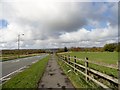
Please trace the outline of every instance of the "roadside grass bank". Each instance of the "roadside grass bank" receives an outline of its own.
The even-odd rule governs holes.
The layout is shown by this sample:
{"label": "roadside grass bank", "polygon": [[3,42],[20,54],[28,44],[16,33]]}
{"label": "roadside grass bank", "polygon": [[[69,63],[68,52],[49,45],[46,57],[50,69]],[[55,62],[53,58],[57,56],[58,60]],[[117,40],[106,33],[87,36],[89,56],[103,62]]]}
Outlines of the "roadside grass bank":
{"label": "roadside grass bank", "polygon": [[59,64],[61,68],[70,80],[74,86],[77,90],[86,89],[86,88],[90,90],[97,90],[95,89],[99,90],[103,89],[97,85],[93,82],[91,81],[87,82],[85,81],[85,77],[81,74],[80,73],[76,74],[72,68],[67,65],[67,64],[60,60],[58,60],[58,64]]}
{"label": "roadside grass bank", "polygon": [[17,88],[21,88],[22,89],[27,88],[31,88],[36,89],[38,87],[38,83],[42,76],[46,67],[48,61],[50,56],[48,56],[42,59],[36,63],[32,65],[27,69],[25,71],[21,72],[14,76],[8,81],[4,84],[2,85],[2,89],[7,89],[10,88],[8,89]]}
{"label": "roadside grass bank", "polygon": [[11,54],[7,55],[9,54],[5,55],[2,55],[2,59],[1,57],[2,61],[15,60],[13,59],[23,58],[35,56],[40,55],[42,54],[32,54],[24,55],[20,55],[18,58],[18,55],[14,54],[16,55]]}

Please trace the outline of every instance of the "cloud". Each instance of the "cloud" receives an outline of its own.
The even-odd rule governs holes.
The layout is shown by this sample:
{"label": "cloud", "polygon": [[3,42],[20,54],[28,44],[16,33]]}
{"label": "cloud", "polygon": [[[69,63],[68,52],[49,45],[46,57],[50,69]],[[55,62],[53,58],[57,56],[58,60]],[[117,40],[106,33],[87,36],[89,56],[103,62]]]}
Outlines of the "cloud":
{"label": "cloud", "polygon": [[69,42],[76,42],[87,41],[85,42],[89,41],[96,42],[96,41],[101,42],[103,42],[107,40],[108,39],[113,39],[118,36],[118,31],[116,26],[116,28],[112,28],[111,25],[110,27],[108,23],[108,27],[104,28],[100,28],[94,29],[90,31],[87,30],[83,28],[78,30],[79,31],[75,31],[70,33],[65,33],[61,35],[60,36],[61,41],[68,43]]}
{"label": "cloud", "polygon": [[[89,46],[92,44],[96,46],[103,46],[108,41],[117,37],[117,3],[95,3],[72,2],[48,2],[44,1],[44,2],[31,0],[30,2],[26,1],[26,2],[22,1],[18,2],[17,0],[15,2],[11,2],[5,1],[7,2],[2,3],[2,11],[3,15],[1,18],[6,20],[9,24],[7,27],[0,30],[0,34],[1,38],[0,41],[2,42],[1,45],[4,48],[16,48],[16,44],[18,34],[20,34],[24,33],[25,35],[21,37],[21,48],[50,48],[54,47],[75,46],[80,46],[79,42],[80,43],[82,43],[82,46]],[[87,29],[85,27],[90,25],[95,29],[91,28]],[[12,45],[11,47],[8,45]],[[112,41],[116,41],[116,38],[115,40]]]}

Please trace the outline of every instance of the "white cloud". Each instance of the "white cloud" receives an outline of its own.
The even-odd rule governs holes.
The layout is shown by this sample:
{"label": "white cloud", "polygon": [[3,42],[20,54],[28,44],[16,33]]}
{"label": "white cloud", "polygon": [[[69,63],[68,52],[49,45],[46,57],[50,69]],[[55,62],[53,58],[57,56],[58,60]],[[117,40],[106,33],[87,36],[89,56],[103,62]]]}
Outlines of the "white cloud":
{"label": "white cloud", "polygon": [[[43,48],[71,46],[100,46],[104,45],[106,42],[117,37],[117,18],[109,17],[103,15],[103,13],[105,13],[108,11],[110,11],[112,15],[110,16],[116,16],[117,14],[117,8],[116,3],[108,3],[108,4],[101,3],[97,3],[93,6],[93,3],[88,3],[68,2],[53,2],[43,1],[45,2],[39,1],[35,2],[34,0],[28,1],[21,1],[17,0],[13,1],[5,0],[7,1],[2,1],[2,7],[3,19],[7,20],[9,24],[7,28],[0,30],[0,41],[2,42],[0,46],[4,48],[16,48],[17,35],[20,34],[24,33],[25,35],[21,37],[21,48]],[[99,27],[101,21],[104,22],[108,22],[111,23],[107,26],[103,28]],[[92,25],[96,28],[91,30],[88,30],[83,27],[88,25]],[[110,7],[109,8],[109,4],[112,6]],[[98,5],[99,6],[94,6],[96,5]],[[115,11],[113,10],[116,9]]]}
{"label": "white cloud", "polygon": [[118,36],[118,31],[117,27],[112,28],[112,27],[108,25],[108,27],[104,28],[100,28],[94,29],[90,31],[87,30],[83,28],[78,30],[79,31],[76,31],[69,33],[62,34],[60,37],[61,41],[66,42],[76,42],[87,41],[91,41],[95,42],[100,41],[102,42],[103,40],[103,42],[107,40],[109,37],[109,39],[113,39]]}

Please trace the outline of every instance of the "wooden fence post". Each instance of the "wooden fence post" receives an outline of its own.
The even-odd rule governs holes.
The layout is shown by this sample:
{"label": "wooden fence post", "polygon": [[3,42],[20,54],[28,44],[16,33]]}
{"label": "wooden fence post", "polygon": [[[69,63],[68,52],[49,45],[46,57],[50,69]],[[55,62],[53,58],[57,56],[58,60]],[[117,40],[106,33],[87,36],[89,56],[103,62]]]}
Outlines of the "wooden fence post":
{"label": "wooden fence post", "polygon": [[68,55],[66,55],[66,60],[68,64]]}
{"label": "wooden fence post", "polygon": [[57,59],[60,60],[59,56],[57,55],[55,55],[59,58]]}
{"label": "wooden fence post", "polygon": [[63,54],[63,62],[65,58]]}
{"label": "wooden fence post", "polygon": [[62,55],[62,59],[64,62],[64,55]]}
{"label": "wooden fence post", "polygon": [[62,54],[61,59],[64,60],[64,56]]}
{"label": "wooden fence post", "polygon": [[57,54],[58,60],[60,60],[60,56],[58,55]]}
{"label": "wooden fence post", "polygon": [[[86,66],[85,70],[85,74],[88,75],[88,69],[87,71],[88,65],[88,58],[86,56],[85,61],[85,68]],[[86,81],[88,81],[88,77],[86,75]]]}
{"label": "wooden fence post", "polygon": [[65,61],[67,61],[66,54],[65,56]]}
{"label": "wooden fence post", "polygon": [[[76,56],[74,56],[74,63],[76,63]],[[74,64],[74,66],[76,69],[76,64]],[[76,71],[75,69],[73,70]]]}
{"label": "wooden fence post", "polygon": [[68,55],[68,62],[70,65],[70,55]]}

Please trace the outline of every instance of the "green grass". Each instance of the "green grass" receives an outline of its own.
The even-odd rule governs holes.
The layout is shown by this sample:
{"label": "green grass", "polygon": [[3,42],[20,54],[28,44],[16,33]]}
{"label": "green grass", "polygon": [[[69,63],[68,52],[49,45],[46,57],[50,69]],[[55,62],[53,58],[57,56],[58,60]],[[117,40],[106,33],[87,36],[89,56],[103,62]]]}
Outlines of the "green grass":
{"label": "green grass", "polygon": [[[101,62],[107,64],[112,64],[116,65],[116,64],[118,61],[118,53],[116,52],[74,52],[70,53],[66,53],[67,55],[76,56],[79,58],[84,59],[86,58],[84,57],[88,57],[89,59],[89,60],[97,62]],[[102,66],[93,64],[89,64],[89,67],[96,70],[101,72],[107,74],[116,78],[118,78],[118,73],[117,69],[114,69]],[[77,61],[77,63],[84,65],[84,62],[82,61]]]}
{"label": "green grass", "polygon": [[[106,67],[93,64],[89,63],[89,68],[99,71],[113,77],[118,78],[118,73],[117,69],[110,68]],[[77,61],[76,63],[83,65],[84,65],[86,64],[82,61]]]}
{"label": "green grass", "polygon": [[94,64],[89,64],[89,67],[93,69],[101,72],[108,75],[113,77],[118,78],[118,73],[117,69],[109,68],[103,66],[99,66]]}
{"label": "green grass", "polygon": [[11,79],[4,84],[3,85],[2,87],[3,89],[8,88],[37,88],[38,85],[37,84],[40,79],[41,78],[43,74],[49,58],[49,56],[48,56],[44,58],[38,62],[34,64],[24,71],[20,73],[19,73],[16,75]]}
{"label": "green grass", "polygon": [[[85,77],[81,74],[80,73],[77,75],[75,74],[72,68],[66,65],[63,61],[59,60],[58,61],[58,62],[60,66],[64,72],[68,77],[76,89],[80,89],[81,90],[81,88],[85,89],[83,88],[89,88],[89,90],[96,89],[98,90],[100,87],[91,81],[87,82],[85,81]],[[70,70],[72,71],[68,73],[69,70]]]}
{"label": "green grass", "polygon": [[[90,80],[86,82],[85,77],[84,75],[78,72],[77,71],[78,75],[74,73],[74,70],[69,66],[61,60],[58,60],[58,62],[61,67],[67,76],[68,76],[72,83],[75,87],[76,88],[80,90],[82,89],[80,88],[87,88],[88,90],[92,90],[90,89],[95,90],[103,90],[103,88],[102,88],[98,85],[97,85],[93,82]],[[103,79],[99,77],[96,77],[96,81],[97,80],[101,82],[107,86],[111,88],[115,88],[113,89],[115,90],[118,88],[116,87],[118,86],[114,85],[108,81]],[[105,72],[110,72],[114,73],[114,71],[109,69],[104,69],[107,71]],[[99,68],[102,70],[104,68],[96,67],[96,68],[100,69]],[[69,70],[73,70],[72,71],[68,73]],[[96,66],[92,66],[94,67]]]}
{"label": "green grass", "polygon": [[88,56],[89,60],[93,61],[106,63],[109,64],[117,64],[118,60],[118,52],[74,52],[70,53],[65,53],[72,56],[77,56],[78,58],[85,59],[86,56],[87,58]]}

